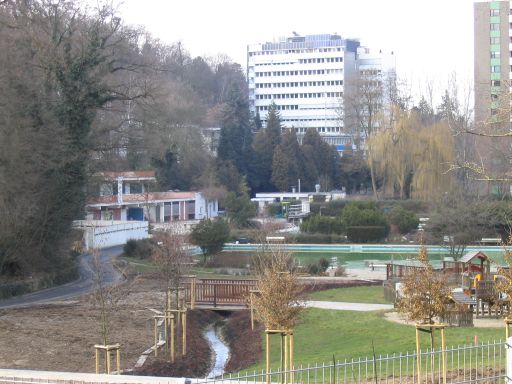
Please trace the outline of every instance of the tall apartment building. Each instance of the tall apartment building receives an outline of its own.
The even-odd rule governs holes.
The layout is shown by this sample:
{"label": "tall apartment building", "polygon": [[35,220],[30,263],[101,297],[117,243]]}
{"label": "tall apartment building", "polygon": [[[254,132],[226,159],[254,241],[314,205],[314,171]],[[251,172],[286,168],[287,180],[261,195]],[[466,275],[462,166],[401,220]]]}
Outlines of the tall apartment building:
{"label": "tall apartment building", "polygon": [[510,120],[510,96],[512,72],[511,60],[512,54],[512,18],[510,1],[487,1],[485,2],[475,2],[474,7],[474,78],[475,100],[475,123],[483,126],[494,120],[503,120],[503,113],[508,115],[507,119]]}
{"label": "tall apartment building", "polygon": [[264,127],[267,113],[271,103],[275,103],[280,113],[283,127],[287,129],[294,129],[300,142],[308,128],[315,128],[325,141],[335,146],[340,153],[353,147],[353,137],[345,128],[343,118],[343,95],[347,90],[345,86],[347,79],[356,74],[358,70],[367,70],[371,68],[379,71],[388,70],[390,65],[394,68],[394,55],[392,60],[388,59],[390,55],[370,54],[369,50],[360,46],[359,40],[345,39],[336,34],[307,35],[302,37],[294,32],[294,36],[279,39],[279,41],[248,45],[247,52],[247,65],[250,107],[253,113],[259,112]]}
{"label": "tall apartment building", "polygon": [[[474,3],[474,76],[475,104],[474,113],[476,129],[480,132],[498,134],[509,133],[512,128],[511,124],[512,58],[512,6],[511,1],[486,1]],[[490,178],[487,182],[480,183],[479,187],[481,191],[502,196],[507,193],[512,193],[512,187],[509,182],[502,180],[510,177],[510,166],[512,159],[510,141],[497,137],[480,137],[475,139],[478,156],[476,161],[482,169],[482,178]]]}

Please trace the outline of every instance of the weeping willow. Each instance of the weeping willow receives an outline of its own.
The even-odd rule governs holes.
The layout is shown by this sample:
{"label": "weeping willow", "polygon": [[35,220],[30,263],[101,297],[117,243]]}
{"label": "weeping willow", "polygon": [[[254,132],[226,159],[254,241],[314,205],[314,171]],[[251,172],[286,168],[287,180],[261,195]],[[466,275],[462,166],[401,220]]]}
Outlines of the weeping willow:
{"label": "weeping willow", "polygon": [[371,137],[368,144],[372,149],[371,155],[375,165],[377,175],[382,182],[383,191],[385,196],[398,196],[402,199],[409,196],[420,199],[432,199],[451,188],[451,176],[446,174],[449,164],[453,158],[453,140],[448,127],[444,122],[426,126],[422,125],[416,114],[401,112],[390,126]]}

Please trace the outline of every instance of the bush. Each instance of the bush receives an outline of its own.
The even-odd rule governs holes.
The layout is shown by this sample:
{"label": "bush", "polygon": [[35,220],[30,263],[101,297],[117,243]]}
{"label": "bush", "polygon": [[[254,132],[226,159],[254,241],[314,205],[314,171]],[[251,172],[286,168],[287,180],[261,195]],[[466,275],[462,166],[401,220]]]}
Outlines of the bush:
{"label": "bush", "polygon": [[405,209],[400,206],[396,206],[388,215],[389,222],[394,225],[396,225],[399,229],[401,234],[405,234],[417,228],[419,223],[419,220],[415,213],[411,211]]}
{"label": "bush", "polygon": [[386,238],[389,232],[389,226],[352,226],[347,228],[346,233],[349,240],[356,243],[363,243],[382,240],[382,239]]}
{"label": "bush", "polygon": [[139,240],[129,239],[126,243],[123,248],[123,252],[126,257],[134,258],[145,259],[150,257],[152,253],[152,243],[150,239],[143,239]]}
{"label": "bush", "polygon": [[346,237],[341,235],[326,234],[314,233],[316,234],[302,233],[291,237],[288,237],[287,240],[288,243],[314,244],[319,244],[346,243]]}
{"label": "bush", "polygon": [[339,234],[343,233],[343,223],[339,217],[335,217],[323,216],[316,215],[310,217],[302,223],[300,227],[301,231],[309,233],[335,234]]}
{"label": "bush", "polygon": [[321,258],[318,262],[318,264],[320,268],[321,272],[325,272],[329,266],[330,264],[329,260],[328,260],[325,258]]}
{"label": "bush", "polygon": [[387,236],[389,232],[389,223],[386,215],[381,210],[377,208],[376,204],[372,202],[355,202],[347,205],[342,212],[342,219],[346,227],[346,233],[349,240],[355,242],[365,242],[381,240]]}

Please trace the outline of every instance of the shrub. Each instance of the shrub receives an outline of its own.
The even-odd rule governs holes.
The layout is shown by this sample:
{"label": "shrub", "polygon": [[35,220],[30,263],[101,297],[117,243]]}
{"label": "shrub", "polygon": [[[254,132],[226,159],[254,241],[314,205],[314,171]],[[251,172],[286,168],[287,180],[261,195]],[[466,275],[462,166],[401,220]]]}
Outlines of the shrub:
{"label": "shrub", "polygon": [[288,243],[314,244],[322,244],[341,243],[346,243],[346,239],[343,235],[322,234],[318,233],[312,234],[306,233],[302,233],[296,235],[292,237],[288,237],[287,240]]}
{"label": "shrub", "polygon": [[396,206],[389,212],[388,217],[390,223],[397,226],[399,229],[401,234],[405,234],[417,228],[419,223],[419,220],[415,213],[411,211],[405,209],[400,206]]}
{"label": "shrub", "polygon": [[346,232],[349,240],[356,243],[363,243],[382,240],[388,235],[389,231],[389,226],[352,226],[347,228]]}
{"label": "shrub", "polygon": [[150,239],[143,239],[139,240],[129,239],[126,243],[123,248],[124,255],[127,257],[143,259],[149,258],[152,252],[152,243]]}
{"label": "shrub", "polygon": [[329,260],[328,260],[325,258],[321,258],[318,262],[318,264],[320,268],[321,271],[324,272],[326,271],[330,264]]}
{"label": "shrub", "polygon": [[386,214],[377,208],[376,204],[372,202],[355,202],[347,205],[342,212],[342,219],[346,227],[346,233],[349,240],[355,242],[367,242],[380,240],[386,237],[389,232],[389,223]]}
{"label": "shrub", "polygon": [[343,233],[343,223],[339,217],[335,217],[323,216],[316,215],[312,216],[303,222],[300,227],[301,231],[311,233],[333,234],[331,233],[339,234]]}

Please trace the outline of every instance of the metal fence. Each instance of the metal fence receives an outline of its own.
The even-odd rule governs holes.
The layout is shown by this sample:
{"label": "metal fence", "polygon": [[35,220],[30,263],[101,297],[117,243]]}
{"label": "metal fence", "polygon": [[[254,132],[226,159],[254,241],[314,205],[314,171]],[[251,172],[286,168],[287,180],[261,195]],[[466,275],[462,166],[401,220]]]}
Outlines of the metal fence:
{"label": "metal fence", "polygon": [[420,351],[419,355],[415,352],[373,356],[298,367],[291,370],[271,370],[268,374],[264,371],[249,373],[245,372],[204,379],[193,379],[193,383],[215,383],[224,382],[257,383],[335,384],[348,383],[440,383],[500,383],[506,381],[506,349],[507,345],[503,340],[484,343],[449,347],[444,350],[438,349]]}

